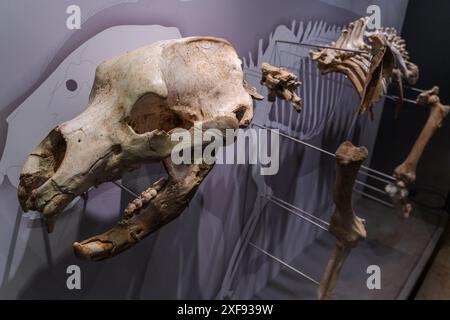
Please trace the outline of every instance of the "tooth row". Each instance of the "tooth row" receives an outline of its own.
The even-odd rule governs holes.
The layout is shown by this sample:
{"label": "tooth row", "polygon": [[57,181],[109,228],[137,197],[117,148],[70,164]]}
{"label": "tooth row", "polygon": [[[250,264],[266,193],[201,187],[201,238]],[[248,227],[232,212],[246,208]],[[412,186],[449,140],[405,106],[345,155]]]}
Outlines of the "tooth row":
{"label": "tooth row", "polygon": [[157,191],[155,188],[151,187],[143,192],[135,199],[131,202],[130,202],[125,210],[125,214],[126,216],[130,216],[140,209],[148,203],[157,195]]}

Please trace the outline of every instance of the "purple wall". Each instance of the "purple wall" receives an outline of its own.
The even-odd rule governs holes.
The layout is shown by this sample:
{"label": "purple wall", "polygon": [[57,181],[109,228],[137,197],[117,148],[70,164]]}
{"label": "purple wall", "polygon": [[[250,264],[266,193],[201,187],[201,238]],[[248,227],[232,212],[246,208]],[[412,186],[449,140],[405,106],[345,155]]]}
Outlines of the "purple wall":
{"label": "purple wall", "polygon": [[[0,185],[0,281],[0,298],[214,298],[222,286],[231,256],[247,220],[258,207],[258,196],[262,189],[273,190],[279,196],[306,209],[326,216],[332,206],[327,196],[334,169],[321,156],[282,142],[280,155],[283,166],[278,176],[264,178],[256,177],[251,166],[218,165],[206,180],[189,207],[182,216],[127,252],[111,260],[95,263],[80,262],[73,257],[71,243],[103,231],[113,225],[129,197],[109,183],[92,191],[86,204],[80,201],[62,216],[53,235],[46,235],[41,228],[41,221],[23,215],[18,207],[14,185],[7,177]],[[76,31],[65,30],[65,9],[72,1],[5,1],[0,4],[0,39],[7,44],[0,52],[2,76],[0,81],[0,155],[4,154],[6,138],[21,144],[26,134],[11,135],[6,120],[35,93],[44,87],[57,71],[58,67],[87,40],[111,27],[121,25],[159,25],[176,28],[182,36],[207,35],[224,37],[232,42],[241,56],[258,64],[262,53],[271,51],[270,34],[291,37],[304,35],[298,31],[300,21],[307,31],[308,22],[324,21],[330,25],[343,25],[363,15],[368,4],[377,3],[382,7],[383,24],[400,28],[408,1],[355,1],[269,0],[118,1],[77,1],[82,9],[82,30]],[[320,130],[308,138],[311,143],[333,150],[347,136],[352,120],[357,99],[354,95],[343,92],[343,98],[333,104],[333,112],[327,113],[328,120]],[[274,231],[272,240],[264,238],[268,245],[275,243],[274,251],[288,257],[299,254],[308,242],[313,240],[318,233],[306,225],[294,226],[287,220],[264,220],[264,224]],[[237,296],[251,298],[278,269],[253,262],[258,259],[253,255],[243,262],[243,269],[238,272],[239,285],[233,284]],[[286,130],[292,135],[301,137],[305,124],[288,111],[271,111],[270,105],[257,104],[255,119],[261,123]],[[149,165],[123,178],[125,183],[136,191],[141,191],[163,173],[160,165]],[[372,147],[376,136],[378,121],[370,123],[363,117],[356,125],[362,128],[356,142]],[[66,266],[77,263],[82,269],[82,291],[69,291],[66,287]],[[313,99],[309,102],[318,113],[328,106]],[[23,131],[36,120],[31,117],[23,123]],[[312,82],[304,78],[305,88]],[[295,30],[289,29],[295,19]],[[67,97],[61,97],[61,104],[65,103]],[[325,27],[316,24],[318,31]],[[89,76],[84,76],[89,87]],[[306,55],[306,50],[297,54]]]}

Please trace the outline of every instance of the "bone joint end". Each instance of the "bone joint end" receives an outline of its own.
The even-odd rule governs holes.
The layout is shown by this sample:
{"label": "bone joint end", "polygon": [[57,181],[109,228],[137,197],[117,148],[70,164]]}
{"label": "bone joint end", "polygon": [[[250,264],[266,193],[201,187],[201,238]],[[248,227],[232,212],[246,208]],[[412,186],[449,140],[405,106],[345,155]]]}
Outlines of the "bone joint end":
{"label": "bone joint end", "polygon": [[340,272],[351,250],[358,245],[358,243],[366,238],[366,230],[364,224],[364,220],[356,216],[352,204],[352,194],[357,174],[363,162],[368,156],[368,152],[366,148],[362,147],[358,148],[349,142],[344,142],[339,148],[336,153],[336,180],[334,192],[335,210],[331,220],[329,231],[336,238],[336,244],[321,280],[320,284],[318,297],[320,300],[332,298]]}

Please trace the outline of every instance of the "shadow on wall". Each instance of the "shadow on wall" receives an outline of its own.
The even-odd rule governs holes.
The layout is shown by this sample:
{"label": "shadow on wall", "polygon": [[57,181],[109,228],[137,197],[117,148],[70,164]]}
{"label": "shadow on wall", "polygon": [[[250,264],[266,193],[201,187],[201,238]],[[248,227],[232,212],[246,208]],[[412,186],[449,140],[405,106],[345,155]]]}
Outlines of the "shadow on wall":
{"label": "shadow on wall", "polygon": [[[70,299],[93,298],[127,298],[138,297],[140,281],[133,281],[142,271],[151,253],[151,248],[139,245],[140,254],[127,253],[114,260],[96,263],[79,261],[74,255],[70,244],[76,240],[82,239],[103,231],[105,227],[111,226],[117,221],[117,214],[101,219],[95,218],[98,213],[90,211],[97,206],[97,201],[105,201],[109,197],[104,195],[112,190],[111,185],[106,185],[98,189],[92,190],[87,201],[80,201],[70,210],[64,213],[58,221],[54,233],[46,236],[40,220],[28,221],[22,220],[22,224],[29,223],[21,228],[30,228],[30,235],[25,245],[25,252],[15,267],[12,278],[2,284],[1,290],[3,298],[36,299]],[[68,290],[66,286],[66,280],[69,275],[66,272],[67,266],[76,264],[81,268],[82,290]],[[104,289],[100,292],[92,289],[101,284]],[[46,252],[46,256],[42,257],[42,252]],[[34,265],[41,265],[37,270]],[[48,263],[42,263],[44,259]],[[74,223],[77,227],[73,227]]]}
{"label": "shadow on wall", "polygon": [[[48,250],[45,249],[45,239],[40,224],[27,225],[27,221],[22,219],[17,244],[12,247],[13,252],[20,245],[23,255],[7,257],[12,277],[0,288],[1,296],[8,298],[102,298],[106,299],[131,298],[188,298],[192,299],[211,298],[216,294],[235,244],[256,201],[256,181],[246,181],[250,168],[245,166],[217,166],[203,183],[188,209],[176,220],[151,236],[142,243],[113,259],[101,262],[81,262],[73,256],[71,248],[72,243],[104,231],[116,222],[120,214],[119,208],[120,191],[110,185],[101,186],[98,190],[93,190],[86,206],[81,201],[59,220],[54,234],[49,236]],[[148,5],[141,1],[136,5],[126,5],[127,11],[121,11],[125,6],[109,8],[83,25],[83,32],[74,34],[53,60],[34,87],[0,114],[7,115],[47,77],[64,57],[86,39],[109,25],[132,23],[142,24],[155,23],[179,26],[183,35],[199,34],[206,30],[212,35],[227,37],[236,45],[241,56],[257,46],[258,38],[266,39],[275,26],[294,20],[303,21],[320,19],[341,25],[357,17],[353,13],[315,1],[313,7],[310,0],[291,0],[273,13],[273,0],[266,0],[256,6],[251,2],[234,1],[234,5],[220,0],[220,7],[215,1],[191,1],[189,4],[206,4],[197,12],[192,5],[188,10],[169,10],[165,1],[159,1],[163,11],[153,10],[150,16],[140,5]],[[325,200],[330,185],[326,183],[333,167],[318,173],[311,174],[324,164],[323,157],[315,155],[316,162],[304,159],[306,152],[286,144],[282,153],[282,174],[274,179],[268,178],[266,182],[290,201],[299,200],[298,206],[305,205],[308,210],[318,209],[308,190],[301,188],[300,179],[290,188],[286,181],[292,181],[293,172],[302,178],[311,175],[301,181],[317,187],[314,191],[318,198]],[[311,141],[330,150],[337,149],[337,131],[348,128],[351,116],[344,121],[340,118],[331,124],[326,134]],[[72,264],[79,264],[82,271],[82,291],[69,291],[66,287],[66,267]],[[301,242],[297,236],[297,228],[280,221],[275,232],[288,232],[283,236],[290,241],[289,248],[298,253]],[[140,191],[157,179],[144,180],[160,173],[159,168],[151,167],[136,171],[134,177],[144,176],[143,185],[135,184],[136,191]],[[10,197],[16,199],[15,189],[8,186]],[[191,19],[198,15],[204,15],[206,19]],[[17,205],[17,200],[11,200],[8,205]],[[241,8],[237,18],[235,7]],[[249,16],[254,17],[249,28]],[[338,117],[351,114],[344,111]],[[294,196],[298,193],[304,197],[299,199]],[[215,14],[220,14],[221,18],[217,20]],[[109,194],[110,198],[105,199],[105,194]],[[181,16],[173,16],[174,11]],[[181,6],[178,1],[171,1]],[[301,10],[302,6],[309,10]]]}
{"label": "shadow on wall", "polygon": [[[54,233],[48,235],[49,251],[45,249],[46,243],[40,219],[30,223],[22,218],[21,229],[30,227],[30,236],[24,245],[25,251],[19,262],[11,262],[14,276],[2,284],[0,297],[8,299],[169,299],[197,299],[212,298],[216,295],[227,264],[226,258],[233,248],[233,243],[224,243],[224,238],[230,237],[226,233],[239,234],[243,220],[231,220],[228,214],[232,206],[240,206],[239,201],[230,205],[224,197],[224,204],[207,200],[211,190],[220,194],[234,190],[236,196],[244,190],[245,181],[236,178],[245,174],[246,166],[217,166],[206,179],[191,202],[189,208],[178,218],[129,250],[111,259],[99,262],[87,262],[78,260],[72,253],[71,243],[103,232],[116,223],[120,215],[116,212],[99,213],[100,203],[108,203],[107,193],[117,201],[120,197],[115,186],[107,184],[91,191],[87,202],[80,201],[70,210],[64,213],[58,221]],[[66,286],[67,277],[66,270],[68,265],[80,265],[82,277],[82,290],[68,290]],[[155,164],[140,169],[134,174],[142,174],[145,170],[145,177],[161,174],[161,166]],[[42,267],[37,269],[33,266],[46,259],[48,263],[42,263]],[[247,199],[252,203],[250,195]],[[45,251],[48,255],[42,256]]]}

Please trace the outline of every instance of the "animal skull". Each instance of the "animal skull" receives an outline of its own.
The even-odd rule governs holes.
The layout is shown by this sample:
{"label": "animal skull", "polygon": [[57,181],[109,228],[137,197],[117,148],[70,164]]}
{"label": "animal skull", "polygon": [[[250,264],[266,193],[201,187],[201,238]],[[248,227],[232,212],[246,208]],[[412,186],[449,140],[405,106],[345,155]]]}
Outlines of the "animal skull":
{"label": "animal skull", "polygon": [[[56,217],[74,198],[83,194],[91,187],[109,181],[120,179],[123,173],[135,169],[145,163],[163,160],[172,173],[172,178],[179,182],[184,173],[201,171],[200,178],[194,185],[198,185],[210,170],[197,166],[174,176],[178,169],[171,165],[169,156],[173,147],[179,141],[171,141],[171,133],[182,128],[190,130],[192,135],[195,129],[194,122],[201,123],[203,130],[214,128],[221,130],[248,126],[253,116],[252,95],[257,91],[244,82],[241,62],[231,44],[223,39],[208,37],[191,37],[182,39],[162,41],[126,53],[106,61],[98,66],[87,109],[77,117],[58,126],[36,147],[27,160],[22,170],[18,191],[19,201],[24,211],[33,210],[42,212],[49,232],[53,230]],[[148,203],[162,187],[144,195]],[[187,200],[195,190],[192,186],[184,195]],[[170,193],[173,201],[184,203],[182,199],[175,199],[177,195]],[[186,205],[177,207],[177,214],[181,213]],[[185,148],[202,147],[191,144]],[[104,258],[104,253],[96,256]]]}

